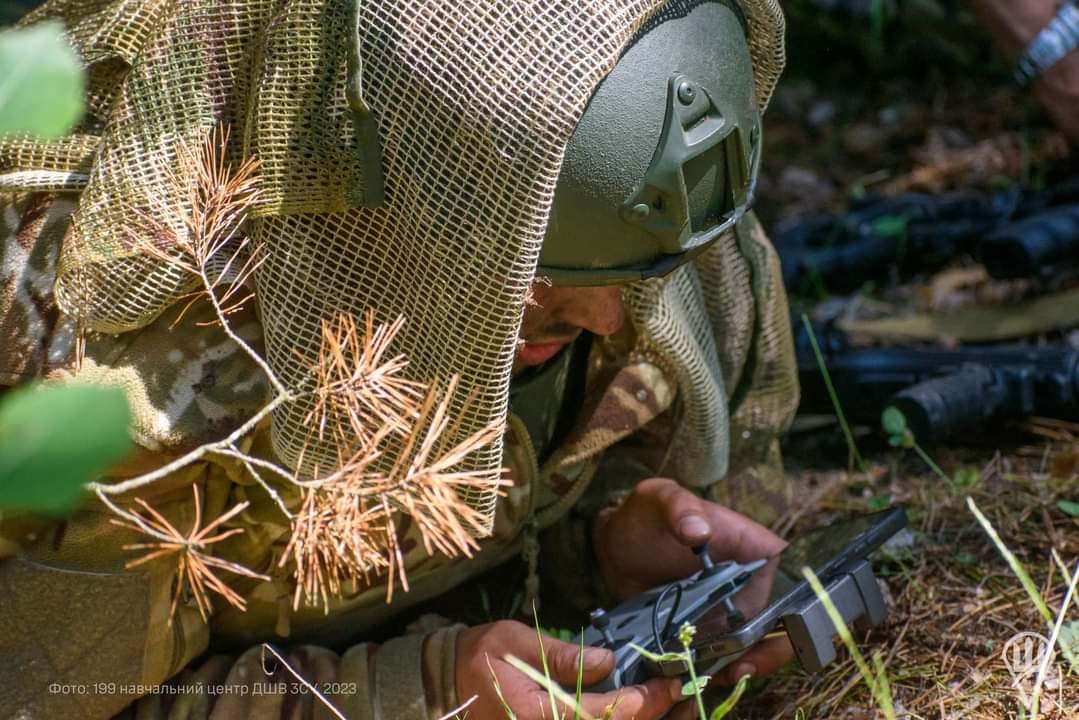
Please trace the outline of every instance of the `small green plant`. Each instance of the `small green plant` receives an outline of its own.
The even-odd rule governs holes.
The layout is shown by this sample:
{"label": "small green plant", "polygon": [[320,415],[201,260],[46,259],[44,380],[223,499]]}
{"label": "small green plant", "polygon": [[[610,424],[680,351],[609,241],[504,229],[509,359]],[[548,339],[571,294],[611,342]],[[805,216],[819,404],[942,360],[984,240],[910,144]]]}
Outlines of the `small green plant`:
{"label": "small green plant", "polygon": [[700,720],[721,720],[728,715],[741,698],[751,677],[747,675],[739,679],[737,684],[729,696],[708,715],[704,706],[703,693],[711,678],[710,676],[697,676],[691,646],[697,629],[691,624],[687,622],[680,627],[677,636],[682,647],[682,651],[657,654],[636,645],[630,645],[635,651],[650,660],[657,663],[678,662],[688,669],[690,680],[683,685],[682,692],[686,698],[694,697]]}
{"label": "small green plant", "polygon": [[894,406],[888,406],[882,413],[882,428],[888,436],[889,444],[893,447],[913,450],[927,465],[934,473],[944,480],[948,486],[952,487],[956,486],[956,480],[943,471],[939,466],[918,443],[913,433],[908,426],[907,421],[903,413]]}

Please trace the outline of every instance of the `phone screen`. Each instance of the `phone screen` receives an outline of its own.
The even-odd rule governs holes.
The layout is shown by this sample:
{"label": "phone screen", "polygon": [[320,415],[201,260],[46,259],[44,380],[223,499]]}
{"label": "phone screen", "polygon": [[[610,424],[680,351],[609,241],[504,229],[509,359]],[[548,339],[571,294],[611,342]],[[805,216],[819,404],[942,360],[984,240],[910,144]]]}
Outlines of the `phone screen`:
{"label": "phone screen", "polygon": [[846,569],[854,562],[869,555],[906,524],[906,515],[900,507],[859,517],[813,531],[794,540],[782,553],[771,560],[752,577],[732,600],[739,616],[733,618],[727,609],[718,606],[698,623],[697,641],[694,645],[699,658],[733,657],[749,648],[775,627],[791,606],[812,594],[812,590],[802,576],[802,568],[809,566],[826,585],[838,571]]}

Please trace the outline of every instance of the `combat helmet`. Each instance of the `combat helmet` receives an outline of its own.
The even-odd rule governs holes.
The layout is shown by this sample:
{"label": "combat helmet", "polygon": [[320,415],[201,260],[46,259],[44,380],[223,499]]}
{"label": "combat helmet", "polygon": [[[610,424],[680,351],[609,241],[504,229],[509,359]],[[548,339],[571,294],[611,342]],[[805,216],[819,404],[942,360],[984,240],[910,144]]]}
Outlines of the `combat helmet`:
{"label": "combat helmet", "polygon": [[624,282],[665,275],[713,243],[743,215],[751,204],[760,155],[760,114],[754,98],[754,76],[745,18],[735,0],[682,0],[669,3],[637,32],[608,76],[598,85],[570,140],[556,189],[537,274],[566,285],[592,285]]}

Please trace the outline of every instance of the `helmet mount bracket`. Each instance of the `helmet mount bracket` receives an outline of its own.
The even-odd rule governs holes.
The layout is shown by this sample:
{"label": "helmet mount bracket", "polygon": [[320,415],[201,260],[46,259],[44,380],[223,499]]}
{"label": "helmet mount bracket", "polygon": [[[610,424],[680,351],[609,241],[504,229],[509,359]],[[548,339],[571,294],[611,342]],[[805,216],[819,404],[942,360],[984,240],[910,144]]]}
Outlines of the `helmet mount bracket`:
{"label": "helmet mount bracket", "polygon": [[[652,161],[637,190],[626,199],[619,213],[625,222],[639,226],[657,238],[664,253],[677,254],[692,251],[711,242],[744,214],[749,198],[752,173],[747,162],[742,128],[728,119],[702,84],[677,71],[668,80],[667,107],[663,129]],[[697,168],[724,175],[707,184],[715,188],[704,204],[691,202],[695,181],[700,179]]]}

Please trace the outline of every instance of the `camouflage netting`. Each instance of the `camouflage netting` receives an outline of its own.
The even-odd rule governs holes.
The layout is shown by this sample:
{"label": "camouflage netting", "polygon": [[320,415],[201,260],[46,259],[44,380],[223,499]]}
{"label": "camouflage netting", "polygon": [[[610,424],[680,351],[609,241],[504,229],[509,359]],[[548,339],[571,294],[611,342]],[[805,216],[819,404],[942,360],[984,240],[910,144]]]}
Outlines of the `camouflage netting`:
{"label": "camouflage netting", "polygon": [[[192,143],[218,123],[231,127],[234,159],[258,157],[264,194],[252,213],[248,232],[269,251],[257,275],[257,294],[270,365],[287,384],[300,383],[318,349],[320,321],[342,311],[357,315],[372,307],[382,323],[403,315],[408,323],[393,349],[409,358],[409,375],[422,380],[462,375],[454,409],[461,417],[454,443],[505,417],[510,372],[525,293],[533,274],[566,143],[592,92],[633,34],[663,4],[663,0],[492,0],[485,2],[393,0],[327,0],[52,0],[23,20],[26,24],[58,16],[89,69],[90,112],[76,136],[56,147],[9,139],[0,143],[0,188],[83,190],[60,260],[56,291],[61,306],[89,329],[118,333],[145,326],[191,288],[190,277],[138,251],[139,216],[182,205],[184,190],[169,171],[181,141]],[[738,356],[723,368],[741,367],[754,349],[716,345],[752,278],[738,269],[730,238],[689,269],[629,293],[644,345],[680,366],[692,432],[686,441],[721,473],[726,460],[726,398],[716,350]],[[345,95],[346,68],[354,21],[361,31],[364,93],[379,122],[388,202],[378,210],[359,207],[364,191],[362,155]],[[765,107],[783,66],[783,20],[776,0],[743,0],[760,107]],[[304,420],[310,407],[296,402],[274,416],[274,447],[283,460],[296,465],[308,435]],[[304,465],[336,460],[336,448],[317,444],[303,455]],[[479,469],[500,465],[500,442],[474,457]],[[490,512],[495,497],[487,491],[469,500]],[[703,318],[693,296],[703,296],[718,325]]]}

